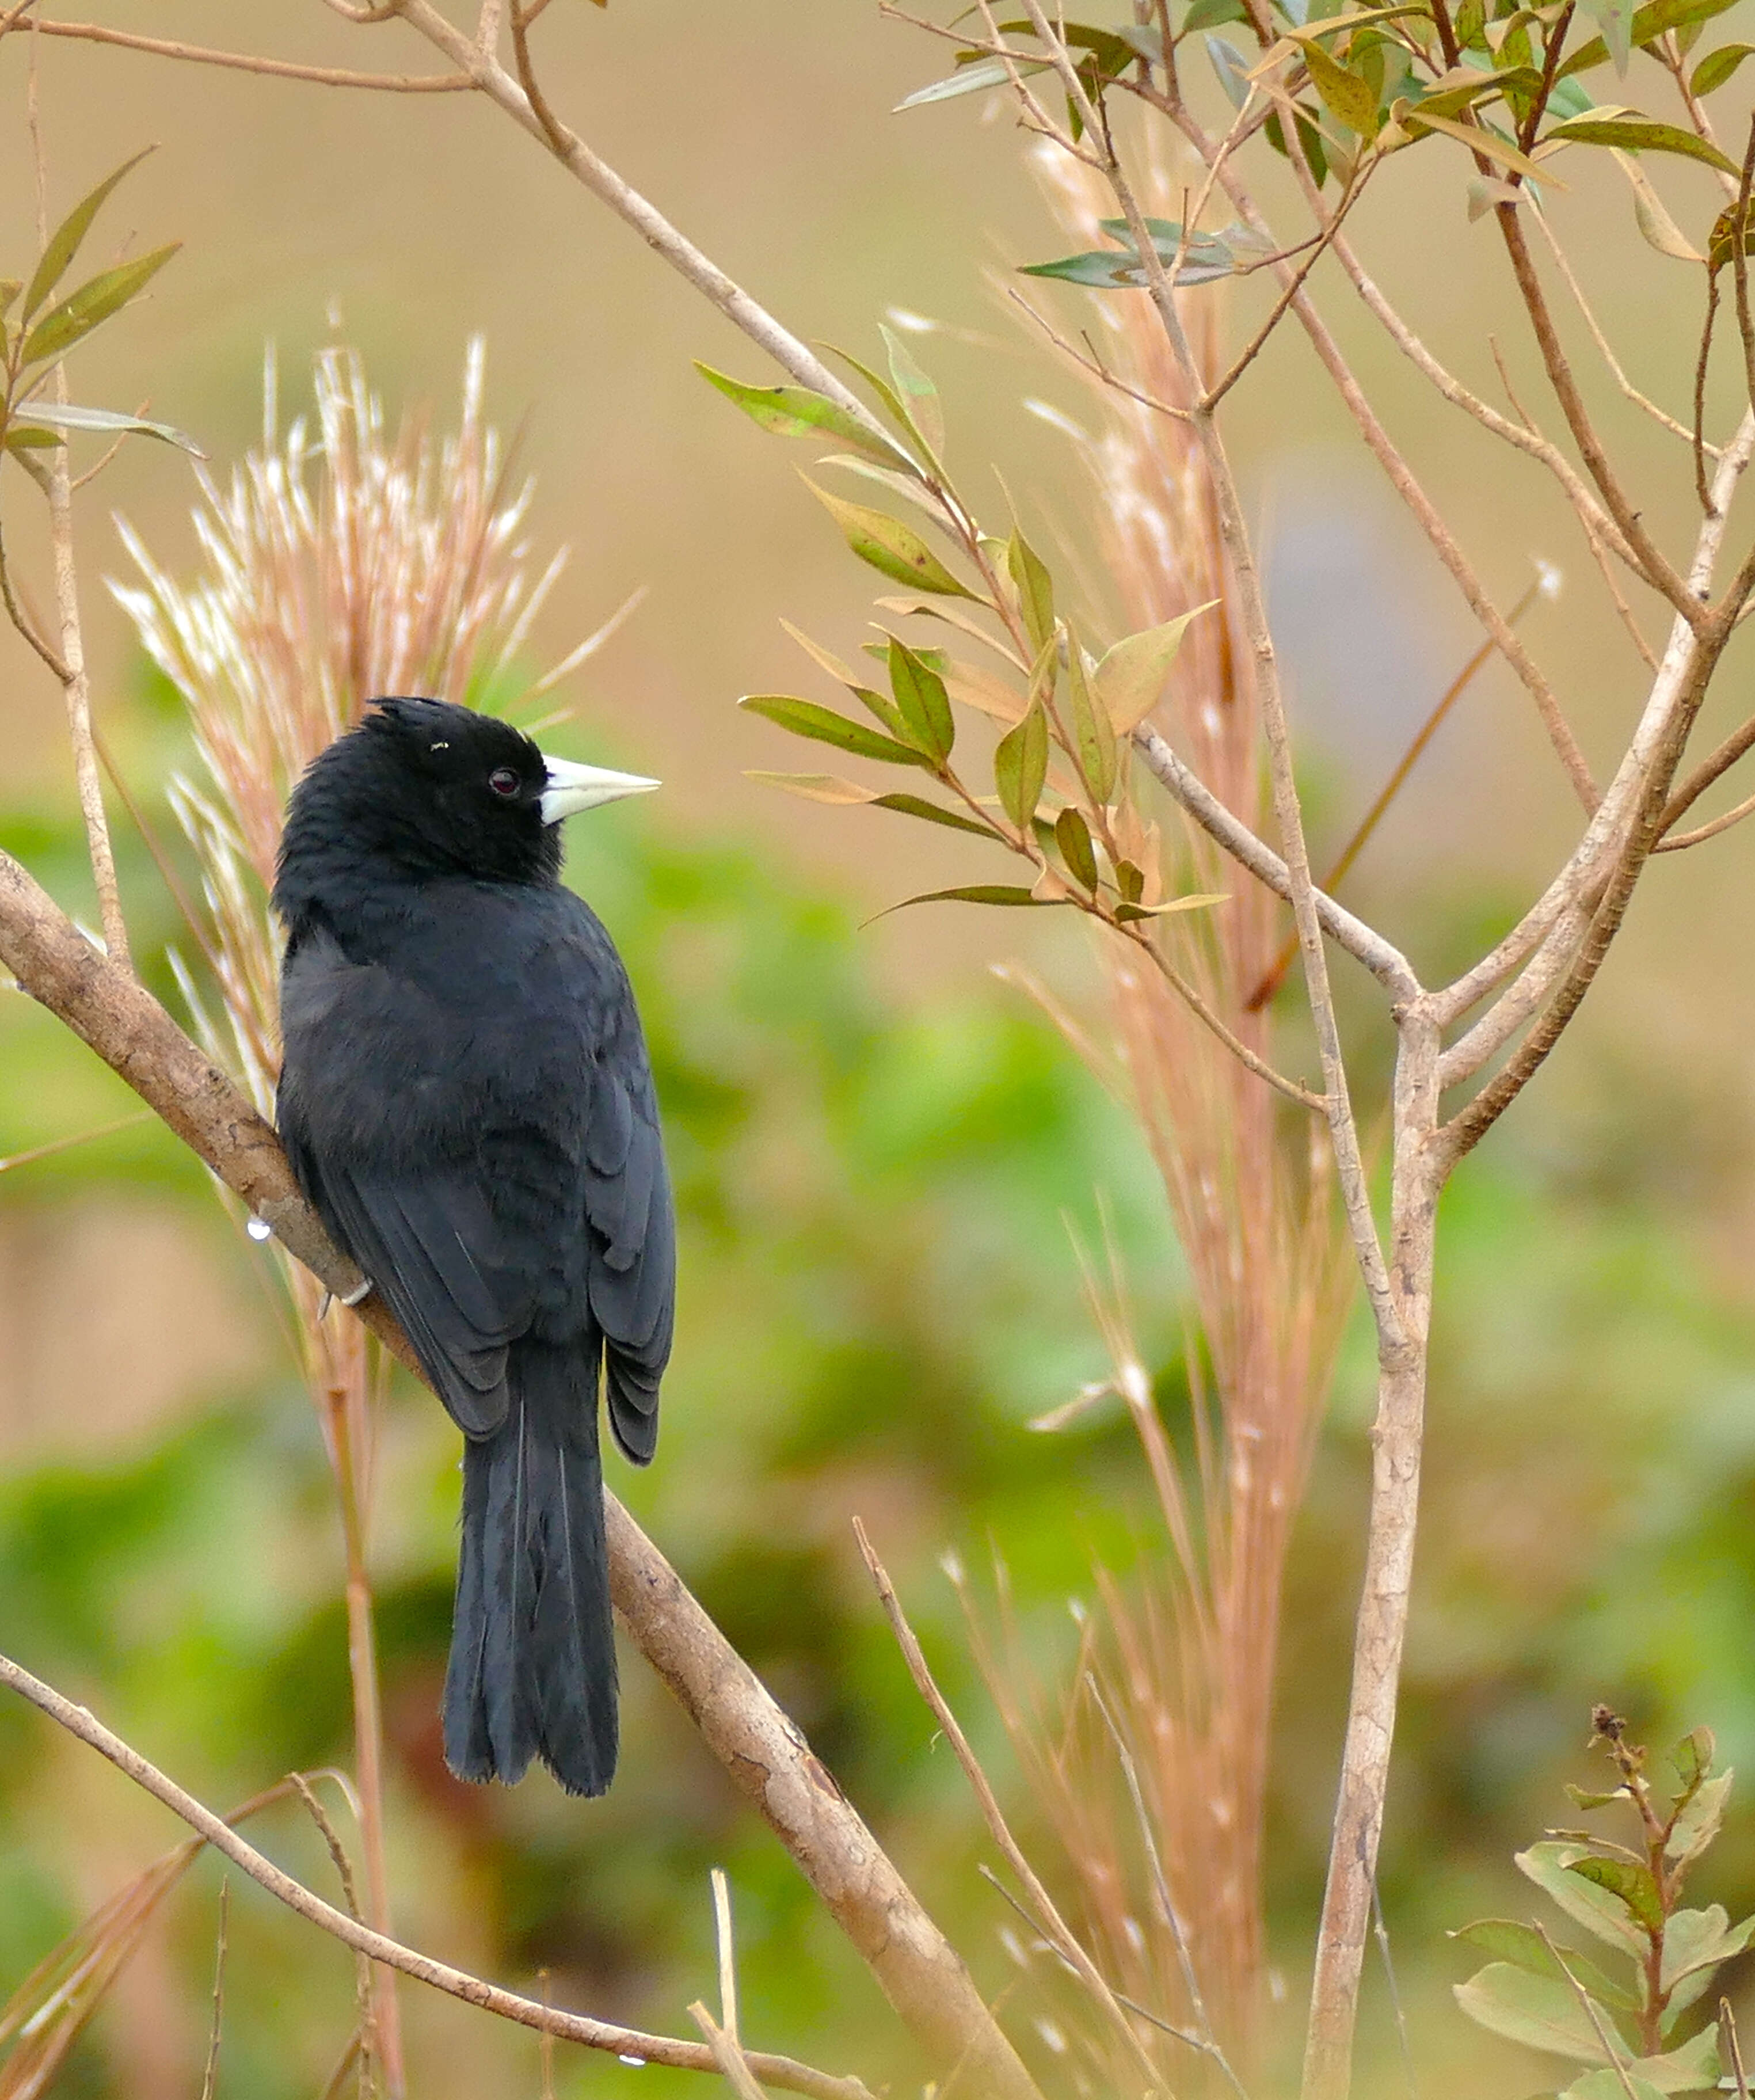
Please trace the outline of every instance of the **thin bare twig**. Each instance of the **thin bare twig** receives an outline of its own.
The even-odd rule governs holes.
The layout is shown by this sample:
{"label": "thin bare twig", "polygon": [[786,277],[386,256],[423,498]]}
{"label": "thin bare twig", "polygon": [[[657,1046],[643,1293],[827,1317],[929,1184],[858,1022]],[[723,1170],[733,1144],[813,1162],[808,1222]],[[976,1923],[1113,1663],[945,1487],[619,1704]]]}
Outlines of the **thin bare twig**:
{"label": "thin bare twig", "polygon": [[1675,852],[1700,844],[1731,828],[1755,812],[1755,796],[1752,796],[1717,818],[1691,830],[1660,839],[1653,849],[1654,852]]}
{"label": "thin bare twig", "polygon": [[[375,1932],[315,1896],[243,1839],[232,1827],[79,1706],[5,1656],[0,1654],[0,1681],[110,1762],[125,1776],[173,1811],[220,1853],[295,1913],[357,1952],[490,2013],[584,2046],[673,2067],[712,2072],[720,2067],[706,2045],[642,2032],[542,2005],[416,1952]],[[818,2100],[871,2100],[866,2088],[857,2079],[836,2077],[786,2058],[763,2054],[751,2060],[769,2083]]]}
{"label": "thin bare twig", "polygon": [[[117,29],[95,23],[42,20],[36,25],[42,35],[114,46],[186,62],[328,86],[377,90],[401,94],[429,94],[468,91],[475,83],[456,74],[417,76],[379,74],[307,64],[204,46]],[[355,21],[388,19],[392,9],[373,14],[350,15]]]}
{"label": "thin bare twig", "polygon": [[222,1877],[218,1893],[215,1964],[211,2001],[209,2035],[200,2100],[214,2100],[222,2035],[225,1965],[227,1957],[229,1895],[229,1877]]}

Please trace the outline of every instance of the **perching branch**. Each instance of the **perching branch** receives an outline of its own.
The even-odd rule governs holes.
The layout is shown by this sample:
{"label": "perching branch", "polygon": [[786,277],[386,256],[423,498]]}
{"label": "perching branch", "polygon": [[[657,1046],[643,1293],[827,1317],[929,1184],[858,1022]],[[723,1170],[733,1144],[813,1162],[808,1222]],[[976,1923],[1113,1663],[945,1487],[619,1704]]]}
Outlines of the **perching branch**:
{"label": "perching branch", "polygon": [[[743,1796],[759,1809],[853,1943],[925,2054],[941,2067],[966,2058],[995,2100],[1041,2100],[1036,2088],[998,2027],[963,1964],[805,1740],[616,1498],[606,1493],[612,1596],[632,1637],[679,1700]],[[351,1295],[363,1280],[298,1193],[274,1132],[139,982],[88,942],[18,862],[0,852],[0,959],[24,990],[62,1020],[140,1096],[301,1263],[338,1298]],[[361,1303],[358,1315],[402,1363],[420,1374],[407,1339],[375,1294]]]}
{"label": "perching branch", "polygon": [[[108,1759],[117,1769],[174,1812],[214,1848],[298,1915],[363,1956],[504,2018],[600,2051],[677,2068],[715,2073],[720,2067],[707,2045],[630,2029],[540,2004],[433,1959],[373,1930],[315,1895],[251,1846],[226,1821],[169,1778],[92,1715],[5,1656],[0,1654],[0,1681]],[[817,2100],[871,2100],[868,2090],[858,2079],[836,2077],[783,2056],[751,2053],[751,2067],[772,2084]]]}

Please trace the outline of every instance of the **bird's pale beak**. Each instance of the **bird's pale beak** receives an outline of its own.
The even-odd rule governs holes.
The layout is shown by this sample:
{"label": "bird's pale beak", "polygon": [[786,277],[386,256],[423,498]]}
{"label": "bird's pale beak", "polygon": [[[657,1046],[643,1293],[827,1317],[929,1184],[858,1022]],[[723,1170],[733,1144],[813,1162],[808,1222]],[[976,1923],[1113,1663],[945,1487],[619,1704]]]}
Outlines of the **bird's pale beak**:
{"label": "bird's pale beak", "polygon": [[552,826],[570,816],[628,796],[652,791],[662,784],[655,779],[575,763],[543,753],[547,783],[540,799],[543,822]]}

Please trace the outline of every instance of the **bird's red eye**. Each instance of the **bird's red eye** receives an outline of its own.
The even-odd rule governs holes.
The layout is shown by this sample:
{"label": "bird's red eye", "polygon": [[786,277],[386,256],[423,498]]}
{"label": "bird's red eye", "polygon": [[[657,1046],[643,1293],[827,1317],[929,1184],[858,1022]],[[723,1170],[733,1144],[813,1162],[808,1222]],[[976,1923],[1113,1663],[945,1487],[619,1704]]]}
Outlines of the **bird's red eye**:
{"label": "bird's red eye", "polygon": [[518,774],[513,768],[502,766],[493,770],[488,777],[488,785],[496,796],[508,799],[516,795],[521,784]]}

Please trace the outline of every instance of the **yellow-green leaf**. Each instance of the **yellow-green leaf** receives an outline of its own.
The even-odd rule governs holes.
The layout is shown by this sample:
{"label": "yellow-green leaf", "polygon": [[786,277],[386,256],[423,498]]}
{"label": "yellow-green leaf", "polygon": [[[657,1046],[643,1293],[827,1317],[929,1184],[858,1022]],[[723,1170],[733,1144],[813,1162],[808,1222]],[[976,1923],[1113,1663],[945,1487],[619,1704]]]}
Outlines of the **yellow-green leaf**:
{"label": "yellow-green leaf", "polygon": [[820,434],[831,436],[891,468],[913,465],[902,450],[831,399],[812,390],[796,386],[753,386],[738,381],[696,360],[695,369],[764,430],[785,436],[809,436]]}
{"label": "yellow-green leaf", "polygon": [[76,205],[50,236],[30,280],[20,315],[21,323],[29,323],[70,265],[104,201],[127,174],[155,149],[149,146],[123,163]]}
{"label": "yellow-green leaf", "polygon": [[1048,730],[1046,713],[1039,703],[1033,702],[1018,724],[999,741],[994,760],[995,788],[1003,808],[1020,830],[1027,829],[1033,818],[1045,783],[1048,756]]}
{"label": "yellow-green leaf", "polygon": [[878,801],[878,791],[862,787],[841,777],[823,774],[799,774],[746,769],[744,777],[764,785],[772,787],[814,802],[834,805],[859,805]]}
{"label": "yellow-green leaf", "polygon": [[1054,632],[1054,602],[1052,577],[1049,571],[1020,531],[1014,531],[1005,546],[1008,570],[1018,595],[1020,613],[1033,651],[1039,651]]}
{"label": "yellow-green leaf", "polygon": [[955,740],[955,721],[944,679],[919,655],[893,635],[889,642],[888,666],[895,704],[910,740],[941,762],[950,756]]}
{"label": "yellow-green leaf", "polygon": [[1436,114],[1426,115],[1419,106],[1402,99],[1396,104],[1394,113],[1396,121],[1417,136],[1421,129],[1436,130],[1459,141],[1475,152],[1531,179],[1541,181],[1553,188],[1563,189],[1569,187],[1547,167],[1540,165],[1493,132],[1481,126],[1468,126]]}
{"label": "yellow-green leaf", "polygon": [[1686,128],[1631,112],[1613,116],[1591,115],[1568,119],[1550,129],[1542,140],[1619,148],[1629,152],[1656,151],[1696,160],[1735,178],[1740,172],[1736,163],[1716,147]]}
{"label": "yellow-green leaf", "polygon": [[910,815],[990,840],[1003,839],[1003,835],[990,824],[913,795],[895,792],[875,796],[875,806]]}
{"label": "yellow-green leaf", "polygon": [[1189,622],[1219,602],[1215,598],[1171,621],[1116,642],[1098,664],[1092,677],[1096,695],[1118,737],[1130,735],[1157,704]]}
{"label": "yellow-green leaf", "polygon": [[788,695],[756,695],[741,698],[739,705],[803,738],[824,742],[855,755],[884,762],[926,767],[931,763],[924,752],[812,702]]}
{"label": "yellow-green leaf", "polygon": [[1126,901],[1115,907],[1114,917],[1121,923],[1210,908],[1228,901],[1229,893],[1190,893],[1150,906]]}
{"label": "yellow-green leaf", "polygon": [[60,356],[135,298],[179,249],[182,243],[171,243],[147,255],[104,272],[80,287],[39,320],[25,341],[22,356],[27,365]]}
{"label": "yellow-green leaf", "polygon": [[836,496],[805,477],[807,484],[833,516],[852,552],[882,573],[919,589],[938,594],[973,598],[977,596],[955,576],[911,528],[889,515]]}
{"label": "yellow-green leaf", "polygon": [[1343,66],[1316,39],[1300,33],[1294,37],[1313,82],[1325,108],[1347,129],[1362,137],[1374,136],[1378,130],[1376,92],[1362,76]]}
{"label": "yellow-green leaf", "polygon": [[1076,756],[1081,777],[1097,806],[1105,806],[1112,798],[1118,773],[1116,730],[1105,704],[1096,696],[1078,638],[1069,632],[1067,641],[1069,689]]}
{"label": "yellow-green leaf", "polygon": [[1068,805],[1059,812],[1054,827],[1056,839],[1067,868],[1087,891],[1095,893],[1098,885],[1099,872],[1089,828],[1080,810]]}

